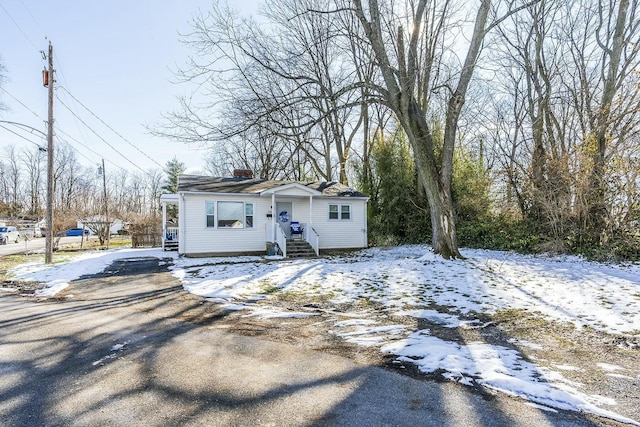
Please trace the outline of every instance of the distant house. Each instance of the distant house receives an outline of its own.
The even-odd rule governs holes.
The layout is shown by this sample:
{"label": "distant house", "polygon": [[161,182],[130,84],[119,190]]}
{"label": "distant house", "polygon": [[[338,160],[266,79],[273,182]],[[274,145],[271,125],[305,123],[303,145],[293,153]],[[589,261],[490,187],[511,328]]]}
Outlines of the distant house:
{"label": "distant house", "polygon": [[[285,256],[320,254],[322,250],[363,248],[367,246],[367,195],[336,182],[307,182],[264,180],[247,177],[245,170],[231,178],[225,178],[189,175],[180,175],[178,182],[178,193],[161,195],[163,214],[163,249],[177,247],[179,254],[190,256],[249,254],[261,254],[276,251]],[[166,214],[168,205],[178,205],[178,224],[171,224]]]}
{"label": "distant house", "polygon": [[[106,220],[104,216],[100,215],[95,216],[79,220],[76,223],[78,228],[82,229],[86,228],[88,229],[90,225],[105,223]],[[110,234],[113,235],[119,234],[119,233],[124,227],[124,223],[122,220],[115,218],[109,218],[110,228]]]}

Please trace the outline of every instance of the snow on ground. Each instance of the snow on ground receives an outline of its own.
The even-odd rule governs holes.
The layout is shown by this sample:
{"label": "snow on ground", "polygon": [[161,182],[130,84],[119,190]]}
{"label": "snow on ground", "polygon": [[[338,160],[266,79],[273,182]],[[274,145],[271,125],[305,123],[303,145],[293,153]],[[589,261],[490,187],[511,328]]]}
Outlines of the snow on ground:
{"label": "snow on ground", "polygon": [[[302,293],[313,296],[328,298],[336,303],[351,303],[363,298],[381,304],[392,314],[418,317],[454,328],[466,325],[456,314],[463,315],[472,312],[494,313],[501,309],[521,309],[542,314],[549,319],[571,322],[578,327],[588,326],[612,334],[640,332],[640,265],[616,266],[589,262],[577,257],[526,256],[494,251],[466,250],[467,261],[448,261],[430,253],[428,246],[404,246],[390,249],[369,249],[348,257],[272,262],[253,261],[250,257],[235,263],[221,262],[217,264],[185,258],[177,259],[173,274],[182,280],[185,290],[201,296],[228,300],[265,298],[272,291]],[[448,308],[448,314],[429,309],[433,304]]]}
{"label": "snow on ground", "polygon": [[[444,371],[445,377],[463,384],[478,384],[530,400],[533,405],[590,412],[639,426],[639,422],[624,418],[601,407],[615,405],[615,401],[599,396],[589,396],[580,392],[580,385],[564,378],[560,372],[576,368],[561,365],[542,368],[526,360],[514,349],[477,342],[462,344],[446,341],[431,335],[429,329],[413,330],[403,324],[383,325],[378,323],[380,312],[361,302],[374,302],[380,305],[385,315],[420,318],[440,327],[455,328],[481,328],[487,325],[463,319],[474,312],[490,314],[502,309],[520,309],[543,316],[547,319],[572,323],[579,328],[587,326],[615,335],[640,334],[640,265],[611,265],[589,262],[577,257],[526,256],[496,251],[464,250],[467,260],[447,261],[431,253],[428,246],[403,246],[391,248],[373,248],[349,255],[317,259],[269,261],[259,257],[212,258],[180,258],[159,250],[131,250],[101,251],[80,256],[69,263],[46,267],[42,264],[22,266],[11,271],[16,279],[40,281],[49,284],[40,295],[51,295],[82,275],[99,273],[115,259],[141,256],[174,257],[173,275],[183,282],[184,290],[222,304],[228,310],[245,310],[248,316],[266,317],[306,317],[314,313],[281,310],[269,296],[284,293],[358,306],[359,310],[340,314],[350,319],[335,321],[332,333],[350,342],[366,346],[375,346],[398,357],[399,361],[412,362],[425,372]],[[608,375],[638,375],[621,371],[614,366],[602,364],[598,367]],[[517,340],[517,346],[536,348],[538,344]]]}

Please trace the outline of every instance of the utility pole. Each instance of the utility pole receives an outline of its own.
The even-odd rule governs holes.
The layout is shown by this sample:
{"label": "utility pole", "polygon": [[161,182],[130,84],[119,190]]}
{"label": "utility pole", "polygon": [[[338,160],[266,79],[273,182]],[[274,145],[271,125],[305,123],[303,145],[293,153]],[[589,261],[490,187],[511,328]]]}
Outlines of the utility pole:
{"label": "utility pole", "polygon": [[110,239],[110,225],[108,213],[107,189],[106,184],[106,176],[105,163],[103,158],[102,160],[102,173],[103,177],[104,199],[104,204],[106,235],[107,249],[109,249]]}
{"label": "utility pole", "polygon": [[54,176],[54,144],[53,140],[54,136],[54,123],[53,110],[54,88],[53,50],[51,42],[49,42],[48,55],[48,69],[43,73],[44,79],[44,84],[48,89],[48,114],[47,157],[47,190],[46,223],[47,231],[45,245],[45,263],[48,264],[52,262],[53,252],[53,220]]}

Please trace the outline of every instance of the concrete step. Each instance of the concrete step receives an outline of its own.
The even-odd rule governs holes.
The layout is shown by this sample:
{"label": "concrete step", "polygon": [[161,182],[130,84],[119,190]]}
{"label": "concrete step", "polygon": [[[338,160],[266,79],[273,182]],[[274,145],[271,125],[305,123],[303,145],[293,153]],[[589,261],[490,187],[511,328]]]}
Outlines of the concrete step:
{"label": "concrete step", "polygon": [[316,257],[315,251],[308,242],[304,241],[297,241],[287,240],[287,258],[309,258]]}

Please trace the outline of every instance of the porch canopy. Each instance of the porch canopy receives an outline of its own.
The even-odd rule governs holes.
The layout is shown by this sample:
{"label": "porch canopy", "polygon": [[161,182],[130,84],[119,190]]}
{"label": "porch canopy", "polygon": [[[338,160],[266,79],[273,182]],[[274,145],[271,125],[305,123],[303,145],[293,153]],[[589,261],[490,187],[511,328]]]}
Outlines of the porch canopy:
{"label": "porch canopy", "polygon": [[278,198],[282,199],[308,198],[309,206],[309,210],[308,221],[306,221],[307,227],[312,227],[313,207],[313,196],[319,196],[323,194],[321,192],[310,187],[297,182],[295,182],[267,189],[261,192],[259,196],[271,196],[271,202],[272,212],[271,225],[272,233],[270,241],[276,241],[277,225],[277,214],[276,209]]}
{"label": "porch canopy", "polygon": [[167,205],[179,205],[179,194],[161,194],[160,200],[162,207],[162,249],[165,249],[167,237],[171,235],[171,240],[176,243],[178,242],[178,226],[172,227],[167,227]]}

